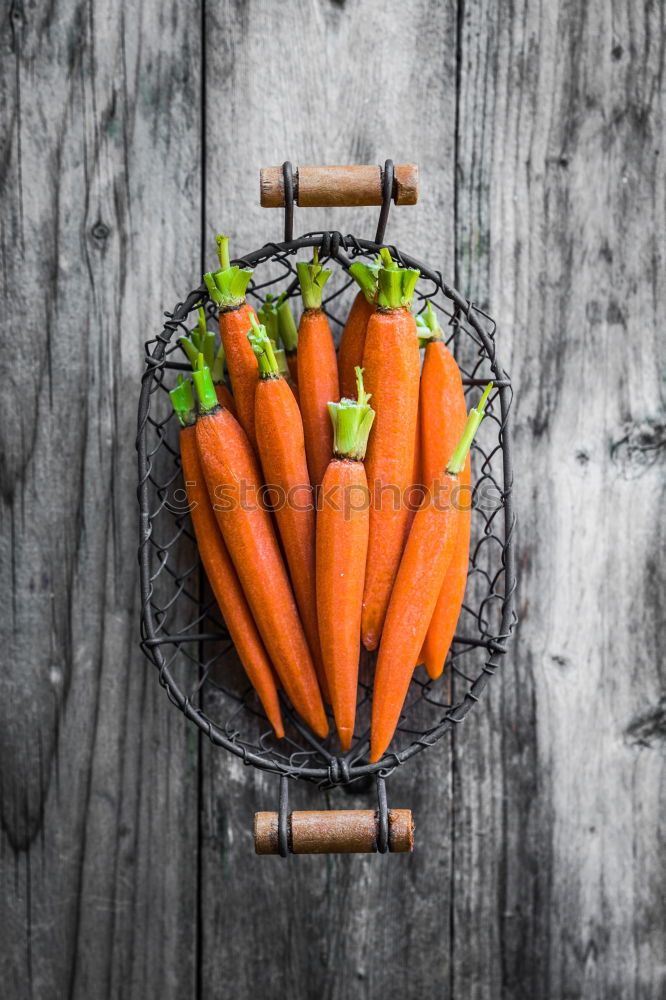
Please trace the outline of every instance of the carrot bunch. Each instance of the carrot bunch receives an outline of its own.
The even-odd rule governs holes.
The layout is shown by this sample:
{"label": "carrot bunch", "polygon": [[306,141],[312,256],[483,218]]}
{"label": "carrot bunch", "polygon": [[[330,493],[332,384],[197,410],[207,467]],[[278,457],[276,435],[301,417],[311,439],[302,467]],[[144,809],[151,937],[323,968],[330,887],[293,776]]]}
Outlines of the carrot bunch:
{"label": "carrot bunch", "polygon": [[[199,307],[197,326],[179,341],[193,369],[192,382],[181,380],[171,396],[181,427],[181,458],[196,539],[208,578],[243,664],[278,738],[285,734],[277,687],[281,687],[292,708],[320,739],[329,731],[328,702],[343,753],[353,748],[360,651],[378,649],[372,707],[370,761],[379,761],[392,742],[415,664],[424,663],[432,679],[441,675],[462,605],[466,585],[471,516],[469,447],[484,412],[490,385],[468,417],[461,377],[430,302],[416,319],[409,308],[420,272],[400,266],[385,247],[371,265],[356,260],[349,269],[359,288],[346,321],[337,357],[322,294],[331,272],[321,265],[315,248],[312,259],[296,264],[304,311],[297,325],[290,305],[293,286],[274,297],[268,294],[255,311],[244,299],[253,273],[230,263],[227,237],[217,236],[219,269],[204,276],[209,298],[218,311],[221,346],[207,326],[204,304]],[[425,344],[422,373],[420,349]]]}

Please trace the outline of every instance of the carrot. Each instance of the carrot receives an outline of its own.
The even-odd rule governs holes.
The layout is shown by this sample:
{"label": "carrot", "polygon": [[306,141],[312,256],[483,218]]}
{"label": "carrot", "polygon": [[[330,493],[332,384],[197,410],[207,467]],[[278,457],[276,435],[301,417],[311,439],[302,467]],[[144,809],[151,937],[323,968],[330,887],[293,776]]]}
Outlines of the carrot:
{"label": "carrot", "polygon": [[378,273],[378,310],[371,315],[367,328],[364,352],[365,385],[372,394],[376,416],[367,451],[366,470],[372,497],[370,512],[370,529],[362,622],[362,642],[369,651],[377,647],[404,544],[409,511],[406,501],[413,474],[417,419],[420,358],[415,321],[408,307],[419,275],[419,270],[398,268],[387,249],[382,249],[383,266]]}
{"label": "carrot", "polygon": [[423,497],[422,451],[421,442],[421,408],[419,404],[417,414],[413,460],[411,480],[411,488],[408,493],[408,512],[406,521],[404,541],[406,543],[416,511]]}
{"label": "carrot", "polygon": [[328,403],[339,401],[338,370],[334,344],[326,315],[322,310],[322,290],[331,273],[323,269],[318,261],[318,252],[315,247],[312,263],[298,262],[296,266],[302,293],[304,308],[298,331],[298,350],[297,361],[300,404],[303,421],[307,460],[311,483],[315,488],[320,485],[332,454],[333,438],[331,423],[328,413]]}
{"label": "carrot", "polygon": [[196,424],[197,447],[217,521],[270,659],[294,708],[320,737],[325,737],[329,729],[313,664],[269,514],[260,501],[261,478],[254,452],[242,428],[226,409],[218,406],[209,371],[200,357],[200,365],[194,376],[199,402],[200,414]]}
{"label": "carrot", "polygon": [[297,361],[298,333],[293,314],[285,293],[278,299],[277,308],[279,337],[283,345],[293,384],[297,387],[298,381],[298,366]]}
{"label": "carrot", "polygon": [[264,326],[258,325],[252,316],[252,332],[247,335],[258,362],[260,378],[255,397],[255,421],[258,449],[265,482],[277,495],[275,513],[278,529],[289,568],[293,589],[304,630],[322,690],[326,693],[326,682],[322,664],[317,619],[315,580],[315,508],[308,474],[301,415],[291,389],[279,372],[272,343]]}
{"label": "carrot", "polygon": [[338,364],[340,380],[340,392],[343,397],[352,397],[356,389],[356,368],[362,365],[367,324],[374,309],[377,290],[377,267],[356,260],[350,267],[349,272],[360,286],[349,313],[340,341],[338,353]]}
{"label": "carrot", "polygon": [[[420,405],[423,418],[422,434],[424,482],[430,487],[452,452],[464,429],[467,415],[462,380],[457,363],[444,342],[444,335],[431,304],[429,301],[426,310],[417,320],[418,330],[427,336],[420,394]],[[462,606],[467,577],[471,516],[469,493],[471,482],[470,460],[468,456],[460,477],[461,492],[458,535],[454,553],[440,592],[426,636],[421,658],[431,679],[441,675]]]}
{"label": "carrot", "polygon": [[236,416],[236,406],[232,395],[224,381],[224,367],[225,359],[223,345],[220,345],[216,355],[214,347],[215,335],[207,329],[204,307],[198,306],[198,326],[190,332],[190,337],[180,337],[179,342],[194,370],[199,353],[203,353],[205,362],[210,369],[218,401],[222,405],[226,407]]}
{"label": "carrot", "polygon": [[363,460],[374,413],[368,403],[370,397],[364,392],[361,368],[357,368],[358,392],[356,402],[347,398],[328,406],[334,430],[334,455],[327,468],[322,485],[323,500],[317,519],[316,551],[317,607],[322,651],[340,743],[343,751],[350,750],[354,731],[359,663],[361,611],[369,528],[367,482]]}
{"label": "carrot", "polygon": [[196,444],[195,414],[191,383],[189,379],[169,393],[181,426],[180,441],[182,471],[194,531],[202,563],[230,635],[242,664],[260,700],[277,737],[284,737],[284,732],[277,690],[272,669],[217,523],[201,467]]}
{"label": "carrot", "polygon": [[237,417],[237,411],[234,399],[228,387],[222,382],[216,382],[214,385],[218,403],[228,409],[234,417]]}
{"label": "carrot", "polygon": [[393,738],[416,661],[446,573],[454,553],[460,520],[456,491],[471,443],[484,414],[484,405],[493,386],[489,383],[477,408],[471,410],[463,434],[440,478],[441,490],[431,491],[416,514],[393,588],[376,666],[373,696],[370,762],[376,762],[381,758]]}
{"label": "carrot", "polygon": [[219,309],[219,326],[231,384],[239,421],[251,442],[256,448],[256,439],[254,427],[254,396],[258,380],[257,365],[246,335],[250,325],[249,316],[255,312],[245,301],[245,293],[252,274],[251,270],[230,265],[227,236],[217,235],[217,241],[220,270],[204,274],[204,280],[212,300]]}
{"label": "carrot", "polygon": [[471,478],[469,455],[460,476],[459,501],[461,505],[458,534],[450,565],[446,572],[422,648],[419,662],[424,663],[429,676],[434,679],[441,675],[456,629],[460,615],[467,583],[471,526]]}

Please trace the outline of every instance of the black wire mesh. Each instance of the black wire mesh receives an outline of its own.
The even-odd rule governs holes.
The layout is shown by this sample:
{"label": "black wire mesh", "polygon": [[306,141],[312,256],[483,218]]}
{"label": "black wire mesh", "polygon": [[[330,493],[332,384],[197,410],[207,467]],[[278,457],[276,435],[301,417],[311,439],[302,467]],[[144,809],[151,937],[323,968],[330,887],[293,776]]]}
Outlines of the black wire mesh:
{"label": "black wire mesh", "polygon": [[[277,741],[241,668],[200,567],[181,478],[178,441],[179,428],[167,395],[180,371],[190,370],[176,342],[195,322],[185,322],[201,301],[215,323],[218,317],[204,286],[195,290],[168,315],[162,333],[145,344],[146,361],[138,412],[139,497],[141,516],[139,553],[142,601],[142,648],[156,667],[169,698],[213,741],[258,768],[327,785],[348,783],[371,774],[385,776],[462,721],[500,665],[515,624],[512,489],[509,418],[512,395],[510,379],[496,355],[494,321],[444,282],[441,275],[389,245],[393,257],[404,266],[419,267],[421,274],[413,308],[421,312],[430,298],[442,321],[448,319],[448,343],[459,361],[470,406],[478,400],[479,388],[492,379],[495,385],[472,454],[474,505],[468,586],[460,621],[443,676],[433,682],[421,667],[415,672],[391,749],[378,764],[367,763],[374,654],[362,653],[355,736],[351,751],[338,757],[333,724],[330,738],[323,744],[283,704],[286,738]],[[327,285],[324,306],[335,334],[341,331],[354,290],[347,268],[353,258],[374,258],[381,244],[335,233],[317,232],[283,243],[271,243],[235,262],[255,269],[248,293],[249,301],[259,302],[268,290],[298,295],[295,259],[300,250],[319,246],[321,260],[332,263],[334,275]]]}

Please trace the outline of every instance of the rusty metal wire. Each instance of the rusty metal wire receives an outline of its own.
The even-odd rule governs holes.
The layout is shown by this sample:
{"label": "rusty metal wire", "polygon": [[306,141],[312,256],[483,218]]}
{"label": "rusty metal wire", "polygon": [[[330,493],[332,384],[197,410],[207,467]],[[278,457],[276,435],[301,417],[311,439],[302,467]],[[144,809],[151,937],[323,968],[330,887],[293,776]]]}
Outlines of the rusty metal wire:
{"label": "rusty metal wire", "polygon": [[[474,508],[468,585],[462,615],[443,676],[432,682],[420,667],[415,673],[391,750],[376,765],[367,763],[373,654],[362,654],[355,737],[351,751],[339,757],[334,734],[323,744],[293,715],[286,701],[283,705],[287,736],[276,741],[261,707],[240,666],[217,607],[201,571],[187,511],[180,469],[177,422],[167,398],[179,371],[189,370],[176,339],[195,324],[187,318],[202,300],[212,321],[218,318],[204,286],[194,290],[168,314],[162,332],[145,344],[145,364],[138,413],[138,432],[142,649],[158,670],[159,680],[172,702],[216,744],[237,755],[245,763],[282,775],[310,780],[324,786],[350,783],[370,774],[382,778],[423,749],[431,746],[464,719],[502,663],[515,622],[514,519],[511,502],[512,480],[509,417],[512,395],[511,382],[496,353],[494,320],[445,283],[440,274],[388,244],[396,261],[421,270],[414,310],[421,311],[431,299],[443,323],[448,321],[448,342],[459,362],[470,406],[478,399],[479,388],[492,378],[495,385],[472,455]],[[374,258],[381,244],[333,232],[317,232],[283,243],[271,243],[235,262],[255,269],[248,296],[257,303],[269,290],[298,296],[295,263],[298,253],[316,246],[335,272],[326,287],[324,306],[335,334],[341,331],[354,288],[346,268],[354,258]]]}

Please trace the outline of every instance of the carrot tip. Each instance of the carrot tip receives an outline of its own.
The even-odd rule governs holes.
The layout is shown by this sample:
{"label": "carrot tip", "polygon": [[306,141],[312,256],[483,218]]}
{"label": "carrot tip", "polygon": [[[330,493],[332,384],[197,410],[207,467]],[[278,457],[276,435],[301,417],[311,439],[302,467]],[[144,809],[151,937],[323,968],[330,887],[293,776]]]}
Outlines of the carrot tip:
{"label": "carrot tip", "polygon": [[348,727],[338,727],[337,730],[341,749],[345,752],[351,749],[353,738],[353,729]]}
{"label": "carrot tip", "polygon": [[311,724],[314,732],[318,736],[322,739],[326,739],[329,734],[329,730],[328,721],[324,719],[324,722],[320,723],[316,727]]}
{"label": "carrot tip", "polygon": [[434,663],[426,661],[425,666],[428,677],[433,680],[438,679],[442,675],[444,667],[444,663],[439,664],[438,662]]}
{"label": "carrot tip", "polygon": [[377,648],[378,644],[378,638],[374,633],[370,632],[362,637],[362,642],[365,649],[369,651],[373,651]]}

